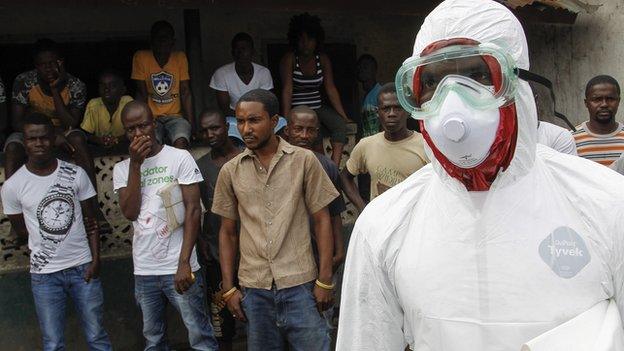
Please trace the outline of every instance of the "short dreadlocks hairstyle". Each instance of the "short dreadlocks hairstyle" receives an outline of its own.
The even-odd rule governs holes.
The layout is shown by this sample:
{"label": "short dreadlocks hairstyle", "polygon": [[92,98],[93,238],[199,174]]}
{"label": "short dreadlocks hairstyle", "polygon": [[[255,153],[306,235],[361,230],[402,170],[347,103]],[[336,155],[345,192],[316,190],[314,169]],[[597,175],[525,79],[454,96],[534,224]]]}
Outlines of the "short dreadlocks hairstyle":
{"label": "short dreadlocks hairstyle", "polygon": [[325,39],[325,32],[321,25],[321,19],[306,12],[301,14],[291,17],[289,24],[288,35],[287,33],[289,44],[293,50],[296,50],[299,38],[304,32],[306,34],[311,38],[315,39],[317,43],[317,52],[322,45]]}

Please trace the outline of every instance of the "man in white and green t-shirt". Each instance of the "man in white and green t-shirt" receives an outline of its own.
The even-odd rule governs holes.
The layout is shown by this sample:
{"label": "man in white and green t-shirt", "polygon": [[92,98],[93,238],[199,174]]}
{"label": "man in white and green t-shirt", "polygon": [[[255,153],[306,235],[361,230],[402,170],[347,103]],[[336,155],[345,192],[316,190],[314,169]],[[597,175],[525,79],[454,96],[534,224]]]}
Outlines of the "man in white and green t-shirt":
{"label": "man in white and green t-shirt", "polygon": [[[135,281],[135,294],[143,315],[143,333],[146,340],[146,349],[166,347],[165,324],[164,313],[167,300],[179,311],[189,333],[189,344],[195,350],[217,350],[218,346],[205,307],[202,275],[193,273],[200,269],[195,250],[195,243],[200,227],[200,194],[198,184],[203,180],[197,165],[188,151],[160,144],[156,138],[156,127],[150,108],[143,102],[134,101],[127,103],[122,112],[122,122],[130,143],[129,150],[130,158],[115,164],[113,176],[114,189],[119,192],[119,203],[123,215],[134,223],[133,254]],[[158,191],[175,182],[179,183],[184,211],[183,224],[175,228],[168,222],[164,203]]]}

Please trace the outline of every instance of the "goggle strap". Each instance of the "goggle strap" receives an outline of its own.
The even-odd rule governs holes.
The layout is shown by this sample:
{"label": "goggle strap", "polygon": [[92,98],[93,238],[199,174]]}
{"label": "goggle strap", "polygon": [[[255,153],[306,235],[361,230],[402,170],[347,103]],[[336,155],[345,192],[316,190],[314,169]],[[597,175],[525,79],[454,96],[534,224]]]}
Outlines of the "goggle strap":
{"label": "goggle strap", "polygon": [[550,94],[553,104],[553,112],[556,117],[564,121],[569,128],[574,132],[576,131],[575,127],[569,120],[565,115],[557,111],[556,106],[556,101],[552,82],[548,79],[542,76],[520,68],[515,68],[516,73],[519,78],[526,81],[531,81],[539,84],[544,86],[549,89]]}

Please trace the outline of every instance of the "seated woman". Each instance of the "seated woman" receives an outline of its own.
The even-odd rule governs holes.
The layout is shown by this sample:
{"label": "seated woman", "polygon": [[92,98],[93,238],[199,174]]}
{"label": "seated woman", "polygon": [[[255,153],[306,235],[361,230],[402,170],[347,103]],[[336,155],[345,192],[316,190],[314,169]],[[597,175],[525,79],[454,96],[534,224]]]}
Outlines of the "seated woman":
{"label": "seated woman", "polygon": [[[346,141],[346,123],[350,122],[343,108],[338,91],[334,83],[331,62],[327,55],[320,51],[324,38],[324,31],[320,24],[320,19],[316,16],[305,13],[292,17],[289,24],[288,39],[292,50],[283,57],[280,63],[280,73],[282,84],[282,101],[283,116],[288,116],[292,106],[306,105],[315,111],[322,126],[329,130],[332,148],[332,161],[339,166],[343,148]],[[330,106],[322,99],[320,87],[324,87]]]}

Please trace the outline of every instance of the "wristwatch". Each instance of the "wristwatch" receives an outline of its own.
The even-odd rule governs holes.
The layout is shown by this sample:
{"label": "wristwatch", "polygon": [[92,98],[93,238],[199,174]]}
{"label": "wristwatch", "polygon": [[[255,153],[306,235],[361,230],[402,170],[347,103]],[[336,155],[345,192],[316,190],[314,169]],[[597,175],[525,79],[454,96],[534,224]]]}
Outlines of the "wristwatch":
{"label": "wristwatch", "polygon": [[36,214],[39,225],[39,231],[42,238],[41,246],[41,250],[31,257],[31,266],[35,271],[40,270],[46,265],[55,254],[60,244],[65,238],[70,229],[73,224],[75,215],[74,197],[75,195],[74,186],[76,179],[77,169],[62,161],[55,181],[37,208]]}

